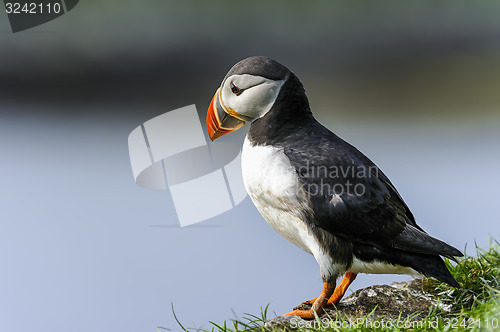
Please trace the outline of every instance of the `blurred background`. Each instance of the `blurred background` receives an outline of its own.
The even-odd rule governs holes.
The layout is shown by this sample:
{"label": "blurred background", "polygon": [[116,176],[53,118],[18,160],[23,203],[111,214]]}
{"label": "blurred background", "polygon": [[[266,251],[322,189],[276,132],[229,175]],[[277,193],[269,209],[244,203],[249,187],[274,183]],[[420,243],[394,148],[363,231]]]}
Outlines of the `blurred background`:
{"label": "blurred background", "polygon": [[[128,157],[127,136],[134,128],[155,116],[193,103],[197,105],[201,124],[213,94],[232,64],[250,55],[268,55],[290,68],[304,83],[314,114],[322,123],[365,153],[390,177],[425,231],[473,255],[476,244],[487,248],[490,236],[499,239],[500,129],[500,3],[496,1],[473,2],[463,1],[376,2],[288,1],[267,2],[109,0],[97,2],[81,1],[74,9],[54,21],[23,32],[12,34],[5,12],[0,10],[0,186],[0,331],[24,328],[33,331],[155,331],[158,326],[177,331],[170,304],[184,325],[195,329],[248,313],[258,314],[260,307],[270,304],[270,316],[286,313],[296,305],[319,294],[322,284],[315,259],[276,234],[257,212],[249,198],[229,212],[193,227],[179,228],[169,191],[143,191],[134,183]],[[411,277],[362,275],[354,283],[348,292],[373,284],[407,280]],[[245,129],[220,139],[242,145]]]}

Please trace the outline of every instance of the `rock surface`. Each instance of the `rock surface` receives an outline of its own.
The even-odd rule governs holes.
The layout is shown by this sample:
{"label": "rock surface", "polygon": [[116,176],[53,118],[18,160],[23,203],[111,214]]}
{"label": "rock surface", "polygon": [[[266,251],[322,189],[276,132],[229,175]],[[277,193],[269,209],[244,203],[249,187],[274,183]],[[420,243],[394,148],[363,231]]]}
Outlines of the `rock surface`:
{"label": "rock surface", "polygon": [[[332,320],[338,319],[339,316],[346,320],[355,321],[360,318],[370,315],[370,319],[374,319],[383,318],[389,320],[395,321],[404,319],[408,317],[412,320],[417,321],[423,319],[429,314],[430,310],[437,308],[442,314],[450,313],[453,309],[452,305],[439,302],[435,296],[425,291],[421,279],[416,279],[408,282],[394,283],[390,285],[374,285],[357,291],[334,306],[328,306],[320,319],[326,318]],[[288,316],[287,317],[279,316],[270,320],[266,323],[266,327],[283,327],[292,328],[297,325],[297,318]],[[307,304],[302,304],[293,309],[307,310],[312,307]]]}

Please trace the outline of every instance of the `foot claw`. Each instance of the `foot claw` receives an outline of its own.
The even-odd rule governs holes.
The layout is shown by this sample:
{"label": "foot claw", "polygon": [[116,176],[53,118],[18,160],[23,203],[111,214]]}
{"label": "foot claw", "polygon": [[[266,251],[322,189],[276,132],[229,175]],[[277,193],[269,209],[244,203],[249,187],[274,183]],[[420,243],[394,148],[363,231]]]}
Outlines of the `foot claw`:
{"label": "foot claw", "polygon": [[315,317],[315,313],[311,310],[293,310],[292,312],[282,315],[285,316],[294,316],[299,317],[303,319],[314,319]]}

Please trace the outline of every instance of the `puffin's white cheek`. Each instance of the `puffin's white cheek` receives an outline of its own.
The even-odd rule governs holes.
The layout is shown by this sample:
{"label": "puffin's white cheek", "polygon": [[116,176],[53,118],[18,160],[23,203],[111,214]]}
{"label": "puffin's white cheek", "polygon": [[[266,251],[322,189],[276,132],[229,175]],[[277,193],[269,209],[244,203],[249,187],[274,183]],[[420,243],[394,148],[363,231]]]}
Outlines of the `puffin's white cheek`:
{"label": "puffin's white cheek", "polygon": [[242,95],[238,96],[229,91],[222,91],[221,97],[222,97],[225,106],[230,109],[242,114],[243,114],[244,110],[244,104],[242,101],[241,96]]}
{"label": "puffin's white cheek", "polygon": [[261,116],[265,114],[273,105],[277,97],[279,91],[279,87],[274,84],[263,84],[255,87],[255,91],[252,91],[254,102],[255,107],[260,110],[258,115]]}
{"label": "puffin's white cheek", "polygon": [[[233,110],[246,117],[255,119],[261,117],[271,109],[285,80],[279,81],[272,81],[268,80],[264,82],[257,82],[256,85],[246,88],[242,84],[244,90],[241,94],[236,95],[230,91],[230,85],[226,84],[222,87],[221,96],[224,104],[226,108]],[[239,84],[237,81],[235,84]]]}

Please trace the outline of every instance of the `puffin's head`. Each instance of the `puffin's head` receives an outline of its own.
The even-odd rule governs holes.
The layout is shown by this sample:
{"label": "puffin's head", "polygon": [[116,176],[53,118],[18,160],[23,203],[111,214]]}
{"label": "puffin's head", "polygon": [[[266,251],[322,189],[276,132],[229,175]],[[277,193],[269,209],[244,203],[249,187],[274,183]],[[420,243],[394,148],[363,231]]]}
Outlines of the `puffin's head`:
{"label": "puffin's head", "polygon": [[220,87],[216,92],[210,104],[207,114],[207,128],[209,137],[213,140],[225,134],[236,130],[243,126],[246,122],[250,122],[263,116],[271,109],[278,96],[283,85],[287,79],[290,73],[289,69],[277,62],[269,58],[260,56],[246,58],[234,65],[226,75]]}

